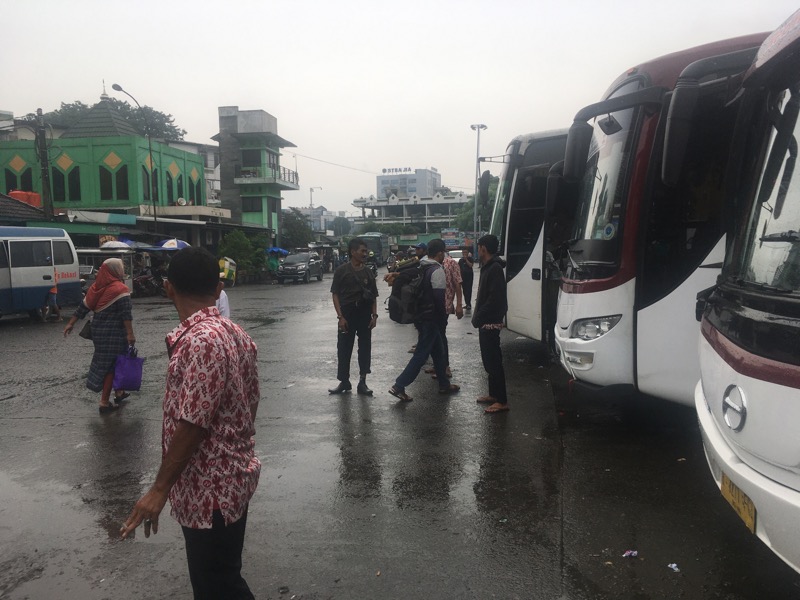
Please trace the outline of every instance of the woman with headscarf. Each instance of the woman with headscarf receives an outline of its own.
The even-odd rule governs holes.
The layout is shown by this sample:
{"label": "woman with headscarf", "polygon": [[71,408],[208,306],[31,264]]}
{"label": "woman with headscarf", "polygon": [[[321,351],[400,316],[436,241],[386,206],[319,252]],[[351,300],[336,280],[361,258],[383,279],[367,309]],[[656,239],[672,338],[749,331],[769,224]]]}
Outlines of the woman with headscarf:
{"label": "woman with headscarf", "polygon": [[92,338],[94,345],[94,352],[86,384],[90,390],[101,393],[99,409],[100,414],[106,414],[119,408],[119,402],[130,395],[123,390],[115,390],[114,402],[111,401],[115,362],[118,355],[126,353],[129,345],[135,345],[135,339],[132,326],[132,306],[129,289],[124,282],[124,264],[119,258],[111,258],[104,261],[97,274],[95,281],[88,290],[84,299],[67,324],[64,330],[64,337],[71,333],[76,322],[86,317],[90,311],[94,313],[92,324]]}

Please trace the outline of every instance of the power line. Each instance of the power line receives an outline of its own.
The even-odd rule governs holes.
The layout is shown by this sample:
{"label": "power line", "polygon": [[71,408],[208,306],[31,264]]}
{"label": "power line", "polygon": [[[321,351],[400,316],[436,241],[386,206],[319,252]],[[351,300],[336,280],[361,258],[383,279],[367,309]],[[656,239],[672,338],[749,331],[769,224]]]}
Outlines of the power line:
{"label": "power line", "polygon": [[295,156],[297,156],[311,160],[339,167],[361,172],[366,173],[372,175],[378,175],[378,173],[373,172],[358,168],[340,164],[300,154],[296,153],[291,153]]}

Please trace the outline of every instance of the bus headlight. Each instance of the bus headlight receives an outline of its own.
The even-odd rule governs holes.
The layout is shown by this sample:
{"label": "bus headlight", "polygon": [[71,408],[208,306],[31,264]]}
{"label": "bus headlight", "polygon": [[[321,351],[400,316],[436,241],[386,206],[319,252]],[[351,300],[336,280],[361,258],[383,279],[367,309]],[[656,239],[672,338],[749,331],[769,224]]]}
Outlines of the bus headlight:
{"label": "bus headlight", "polygon": [[603,335],[612,329],[620,320],[622,315],[609,316],[578,320],[572,325],[571,338],[579,338],[585,340],[593,340]]}

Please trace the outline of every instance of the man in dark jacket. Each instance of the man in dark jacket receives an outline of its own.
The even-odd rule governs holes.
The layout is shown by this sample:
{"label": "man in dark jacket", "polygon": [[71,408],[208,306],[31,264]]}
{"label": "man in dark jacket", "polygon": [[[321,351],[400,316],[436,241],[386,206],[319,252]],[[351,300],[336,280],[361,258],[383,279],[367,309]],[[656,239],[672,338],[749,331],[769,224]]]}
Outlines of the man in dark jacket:
{"label": "man in dark jacket", "polygon": [[418,305],[414,324],[418,332],[418,339],[412,356],[404,370],[397,378],[389,393],[402,401],[408,402],[414,399],[405,393],[405,388],[415,380],[428,358],[432,357],[438,380],[440,394],[449,394],[459,391],[459,386],[450,383],[446,373],[446,363],[441,332],[447,320],[445,300],[446,277],[441,265],[445,254],[445,245],[441,239],[431,240],[427,247],[428,256],[420,261],[419,266],[424,278],[421,299]]}
{"label": "man in dark jacket", "polygon": [[476,304],[471,321],[473,326],[479,329],[479,341],[482,361],[488,376],[489,394],[478,398],[477,403],[489,404],[485,411],[489,414],[509,411],[506,390],[506,385],[500,341],[500,333],[503,328],[507,309],[507,290],[504,270],[505,262],[496,255],[499,245],[498,238],[492,234],[481,237],[478,241],[478,252],[481,265]]}

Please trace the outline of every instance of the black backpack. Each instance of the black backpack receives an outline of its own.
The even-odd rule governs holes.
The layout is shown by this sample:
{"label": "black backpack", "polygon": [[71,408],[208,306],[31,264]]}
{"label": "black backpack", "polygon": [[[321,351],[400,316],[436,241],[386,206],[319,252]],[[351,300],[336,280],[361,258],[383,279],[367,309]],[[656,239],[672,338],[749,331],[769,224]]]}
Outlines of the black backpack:
{"label": "black backpack", "polygon": [[400,270],[392,286],[392,290],[388,302],[389,316],[391,320],[401,324],[409,324],[415,322],[423,295],[425,278],[427,270],[425,266],[418,265]]}

